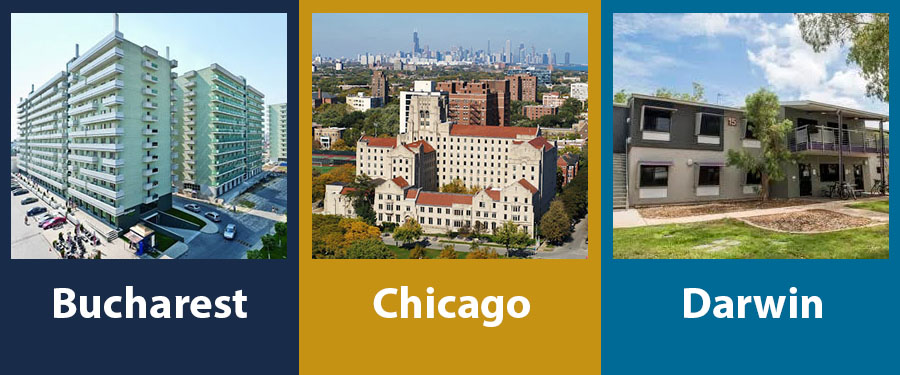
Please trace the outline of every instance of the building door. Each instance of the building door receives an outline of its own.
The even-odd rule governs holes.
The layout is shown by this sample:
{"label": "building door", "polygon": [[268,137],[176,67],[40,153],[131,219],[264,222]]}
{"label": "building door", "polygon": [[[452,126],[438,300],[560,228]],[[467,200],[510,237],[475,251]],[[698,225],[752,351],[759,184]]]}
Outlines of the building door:
{"label": "building door", "polygon": [[855,187],[857,189],[864,189],[863,170],[863,166],[861,165],[854,165],[853,167],[853,171]]}
{"label": "building door", "polygon": [[798,164],[799,170],[799,189],[800,187],[799,196],[810,196],[812,193],[811,172],[811,168],[809,164]]}

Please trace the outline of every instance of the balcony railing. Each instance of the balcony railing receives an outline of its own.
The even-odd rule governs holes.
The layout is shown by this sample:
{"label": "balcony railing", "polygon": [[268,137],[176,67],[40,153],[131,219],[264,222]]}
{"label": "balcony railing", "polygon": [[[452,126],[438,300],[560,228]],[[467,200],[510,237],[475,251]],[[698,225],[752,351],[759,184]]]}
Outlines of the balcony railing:
{"label": "balcony railing", "polygon": [[[795,128],[793,132],[789,133],[788,142],[791,150],[796,152],[805,151],[837,151],[861,153],[877,153],[881,151],[881,142],[878,130],[843,129],[842,134],[838,128],[823,126],[815,126],[808,125]],[[886,135],[884,142],[884,150],[886,154],[889,150],[889,139]]]}
{"label": "balcony railing", "polygon": [[144,190],[151,190],[160,184],[156,181],[152,181],[152,182],[144,184],[143,187]]}
{"label": "balcony railing", "polygon": [[143,144],[143,149],[156,149],[158,146],[158,142],[148,142]]}
{"label": "balcony railing", "polygon": [[116,63],[118,64],[113,64],[99,71],[95,74],[90,76],[83,82],[87,82],[88,84],[92,84],[96,82],[107,78],[113,75],[118,74],[124,72],[124,65]]}
{"label": "balcony railing", "polygon": [[145,163],[149,163],[154,162],[158,160],[158,156],[156,155],[150,155],[148,156],[144,156],[142,160]]}
{"label": "balcony railing", "polygon": [[71,131],[68,133],[70,137],[75,138],[81,138],[99,136],[120,136],[124,135],[124,128],[100,128],[102,129],[83,130],[75,131]]}
{"label": "balcony railing", "polygon": [[151,96],[157,96],[158,94],[158,90],[149,88],[145,88],[142,90],[143,94]]}
{"label": "balcony railing", "polygon": [[95,123],[110,121],[120,121],[124,119],[124,112],[110,112],[86,117],[80,119],[78,124],[85,125]]}
{"label": "balcony railing", "polygon": [[155,63],[148,61],[146,61],[146,60],[142,62],[142,66],[145,68],[146,68],[154,70],[158,70],[158,65]]}
{"label": "balcony railing", "polygon": [[146,136],[152,136],[158,134],[158,130],[156,129],[143,129],[142,134]]}
{"label": "balcony railing", "polygon": [[124,56],[124,49],[117,47],[110,50],[86,65],[80,70],[81,75],[85,75],[106,64],[113,60],[120,58]]}
{"label": "balcony railing", "polygon": [[116,95],[117,96],[113,96],[107,97],[102,99],[101,104],[108,106],[119,105],[124,104],[124,98],[125,97]]}
{"label": "balcony railing", "polygon": [[155,122],[158,120],[158,116],[146,115],[142,117],[142,121],[147,122]]}
{"label": "balcony railing", "polygon": [[117,175],[109,173],[98,171],[93,170],[85,168],[81,168],[78,172],[79,174],[99,179],[105,181],[113,183],[120,183],[124,181],[124,175]]}
{"label": "balcony railing", "polygon": [[79,143],[71,142],[67,144],[69,149],[77,150],[100,151],[124,151],[124,144],[116,143]]}
{"label": "balcony railing", "polygon": [[96,102],[92,102],[78,107],[76,107],[70,108],[68,112],[69,116],[95,111],[98,107],[98,106]]}
{"label": "balcony railing", "polygon": [[154,102],[143,101],[145,102],[142,102],[142,107],[146,109],[156,109],[158,108],[158,104]]}
{"label": "balcony railing", "polygon": [[124,81],[120,80],[115,80],[103,84],[99,86],[89,90],[74,97],[69,98],[68,103],[71,105],[79,102],[85,100],[89,99],[95,96],[104,94],[112,90],[119,89],[124,87]]}

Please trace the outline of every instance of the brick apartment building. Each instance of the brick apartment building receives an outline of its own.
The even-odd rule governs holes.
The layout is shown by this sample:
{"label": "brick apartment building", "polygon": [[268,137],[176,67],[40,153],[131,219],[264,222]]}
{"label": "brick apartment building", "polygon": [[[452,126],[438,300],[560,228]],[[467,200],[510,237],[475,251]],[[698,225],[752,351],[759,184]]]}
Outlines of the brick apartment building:
{"label": "brick apartment building", "polygon": [[535,120],[541,117],[549,115],[556,115],[558,112],[558,107],[556,107],[545,105],[531,105],[522,107],[522,112],[524,116],[531,120]]}
{"label": "brick apartment building", "polygon": [[537,102],[537,78],[527,74],[515,74],[506,76],[506,79],[509,83],[510,95],[511,100]]}
{"label": "brick apartment building", "polygon": [[388,99],[389,88],[389,84],[386,76],[383,70],[374,70],[373,72],[372,79],[370,84],[371,92],[372,97],[380,98],[381,103],[387,103]]}
{"label": "brick apartment building", "polygon": [[435,90],[449,93],[449,109],[448,114],[452,122],[462,125],[497,125],[504,126],[509,124],[510,108],[510,101],[509,82],[504,80],[494,81],[469,82],[458,80],[438,82]]}

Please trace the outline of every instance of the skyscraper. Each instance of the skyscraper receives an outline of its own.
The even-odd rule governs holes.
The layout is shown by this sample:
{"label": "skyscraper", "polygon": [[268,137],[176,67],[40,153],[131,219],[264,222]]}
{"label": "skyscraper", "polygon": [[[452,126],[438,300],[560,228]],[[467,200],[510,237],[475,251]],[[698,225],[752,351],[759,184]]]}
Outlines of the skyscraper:
{"label": "skyscraper", "polygon": [[419,40],[417,31],[413,31],[413,48],[412,55],[416,55],[420,52],[419,45]]}
{"label": "skyscraper", "polygon": [[565,52],[565,57],[564,59],[565,65],[570,65],[570,54],[569,52]]}
{"label": "skyscraper", "polygon": [[510,39],[509,41],[507,38],[505,47],[506,57],[506,63],[508,64],[512,63],[512,53]]}

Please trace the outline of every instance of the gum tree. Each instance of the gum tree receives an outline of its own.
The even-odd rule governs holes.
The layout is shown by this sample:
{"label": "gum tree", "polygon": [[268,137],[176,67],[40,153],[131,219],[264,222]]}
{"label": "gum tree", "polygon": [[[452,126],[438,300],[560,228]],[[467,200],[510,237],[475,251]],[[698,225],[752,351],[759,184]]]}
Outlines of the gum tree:
{"label": "gum tree", "polygon": [[745,98],[746,114],[748,121],[747,125],[761,145],[761,151],[759,155],[754,155],[745,150],[739,151],[729,150],[727,156],[727,166],[734,166],[751,173],[759,173],[761,178],[760,197],[764,200],[769,199],[769,181],[782,181],[786,176],[782,167],[784,163],[797,160],[787,147],[786,136],[793,126],[792,122],[786,119],[779,121],[778,118],[780,107],[777,95],[763,88]]}

